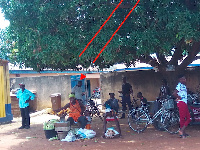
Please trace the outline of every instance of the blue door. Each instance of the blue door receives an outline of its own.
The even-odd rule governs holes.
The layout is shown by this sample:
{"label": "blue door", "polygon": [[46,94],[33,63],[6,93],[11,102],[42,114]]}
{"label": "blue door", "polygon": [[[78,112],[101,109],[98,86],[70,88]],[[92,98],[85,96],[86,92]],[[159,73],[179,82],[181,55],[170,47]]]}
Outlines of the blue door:
{"label": "blue door", "polygon": [[[85,92],[86,90],[86,83],[85,85],[86,80],[84,79],[80,80],[80,76],[82,75],[75,75],[71,76],[71,89],[75,86],[77,85],[78,81],[82,81],[82,86],[81,89],[82,87],[82,92]],[[84,101],[86,99],[86,95],[85,94],[82,98]]]}
{"label": "blue door", "polygon": [[87,80],[87,91],[88,95],[86,96],[91,97],[91,89],[90,80]]}

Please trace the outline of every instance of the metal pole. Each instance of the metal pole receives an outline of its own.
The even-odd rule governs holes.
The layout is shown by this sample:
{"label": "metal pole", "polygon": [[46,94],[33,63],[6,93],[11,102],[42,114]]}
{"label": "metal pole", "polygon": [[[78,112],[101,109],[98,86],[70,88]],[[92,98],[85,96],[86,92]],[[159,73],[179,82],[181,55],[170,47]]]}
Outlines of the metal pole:
{"label": "metal pole", "polygon": [[88,91],[87,86],[87,82],[86,77],[84,83],[85,81],[85,92],[86,104],[86,108],[87,110],[88,97]]}

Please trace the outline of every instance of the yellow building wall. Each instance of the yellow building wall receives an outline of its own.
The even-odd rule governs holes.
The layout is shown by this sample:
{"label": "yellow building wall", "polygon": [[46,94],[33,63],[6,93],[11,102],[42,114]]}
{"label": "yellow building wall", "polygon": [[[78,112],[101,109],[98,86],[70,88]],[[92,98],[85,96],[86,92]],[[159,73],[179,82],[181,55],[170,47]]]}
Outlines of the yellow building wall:
{"label": "yellow building wall", "polygon": [[10,92],[10,86],[9,75],[8,62],[6,61],[0,60],[0,118],[3,117],[5,117],[6,116],[5,107],[6,104],[10,104],[11,103]]}
{"label": "yellow building wall", "polygon": [[6,116],[5,109],[5,100],[4,85],[4,79],[3,66],[0,66],[0,117],[5,117]]}

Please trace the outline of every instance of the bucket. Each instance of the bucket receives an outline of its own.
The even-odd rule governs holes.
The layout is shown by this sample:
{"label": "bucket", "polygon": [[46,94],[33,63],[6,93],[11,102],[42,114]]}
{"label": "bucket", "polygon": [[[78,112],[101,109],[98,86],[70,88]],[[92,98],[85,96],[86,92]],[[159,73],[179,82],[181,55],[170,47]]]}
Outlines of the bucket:
{"label": "bucket", "polygon": [[59,141],[60,140],[65,139],[65,138],[67,135],[68,131],[57,131]]}
{"label": "bucket", "polygon": [[84,127],[87,129],[91,129],[91,124],[88,124]]}
{"label": "bucket", "polygon": [[53,137],[56,137],[57,135],[57,131],[56,133],[55,129],[51,130],[44,130],[46,138],[49,139]]}

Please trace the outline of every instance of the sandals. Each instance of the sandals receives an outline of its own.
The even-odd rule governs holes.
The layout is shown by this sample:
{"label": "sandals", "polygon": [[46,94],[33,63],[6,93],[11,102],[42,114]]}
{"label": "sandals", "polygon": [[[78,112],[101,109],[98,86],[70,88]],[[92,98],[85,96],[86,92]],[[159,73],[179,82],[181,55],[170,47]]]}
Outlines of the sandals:
{"label": "sandals", "polygon": [[185,133],[184,136],[186,137],[191,136],[189,134]]}
{"label": "sandals", "polygon": [[179,135],[179,137],[184,139],[185,138],[187,137],[184,135]]}
{"label": "sandals", "polygon": [[179,131],[179,137],[182,138],[186,138],[186,136],[187,135],[183,134],[183,132]]}

